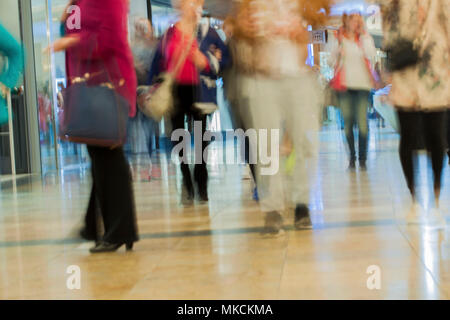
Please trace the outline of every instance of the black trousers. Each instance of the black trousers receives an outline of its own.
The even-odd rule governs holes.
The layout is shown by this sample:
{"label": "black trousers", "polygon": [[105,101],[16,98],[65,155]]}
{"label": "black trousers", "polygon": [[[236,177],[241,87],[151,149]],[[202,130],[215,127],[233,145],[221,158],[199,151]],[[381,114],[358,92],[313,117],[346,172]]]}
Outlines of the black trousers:
{"label": "black trousers", "polygon": [[[232,120],[232,124],[234,129],[242,129],[245,133],[249,127],[251,127],[249,123],[245,123],[246,122],[242,116],[240,108],[249,108],[249,106],[245,104],[248,101],[241,101],[239,102],[233,101],[229,101],[229,105],[230,115]],[[245,142],[244,149],[240,151],[244,153],[244,157],[245,163],[249,165],[251,172],[252,178],[256,186],[256,168],[255,164],[250,164],[250,141],[249,137],[245,136]],[[247,99],[242,99],[245,100]],[[248,118],[247,121],[248,122]]]}
{"label": "black trousers", "polygon": [[400,159],[408,187],[413,195],[415,191],[414,170],[413,160],[414,150],[422,149],[425,147],[427,151],[431,154],[432,167],[434,178],[434,186],[435,190],[439,190],[441,186],[441,181],[444,158],[447,146],[447,135],[446,137],[447,121],[446,112],[415,112],[403,111],[399,109],[398,114],[400,125]]}
{"label": "black trousers", "polygon": [[99,227],[97,223],[98,216],[101,215],[104,227],[104,231],[103,240],[112,243],[134,242],[138,240],[138,232],[137,227],[134,197],[129,166],[124,154],[122,147],[113,149],[98,147],[88,146],[88,151],[91,158],[92,173],[93,183],[91,195],[85,219],[85,229],[90,238],[95,238],[99,239]]}
{"label": "black trousers", "polygon": [[[206,115],[202,115],[194,109],[193,104],[198,101],[199,87],[195,85],[177,85],[174,87],[175,107],[175,112],[172,118],[172,130],[180,129],[184,129],[185,117],[186,115],[189,122],[193,120],[196,121],[201,121],[202,127],[201,131],[202,135],[201,139],[202,143],[201,149],[202,151],[202,155],[209,142],[203,141],[203,136],[206,131]],[[196,182],[199,193],[203,195],[207,194],[208,175],[206,163],[202,157],[201,164],[196,164],[194,171],[194,181]],[[183,185],[192,196],[194,193],[194,186],[190,173],[189,164],[181,162],[180,166],[183,177]],[[182,150],[178,156],[183,157],[183,153]],[[177,143],[175,140],[174,145]]]}

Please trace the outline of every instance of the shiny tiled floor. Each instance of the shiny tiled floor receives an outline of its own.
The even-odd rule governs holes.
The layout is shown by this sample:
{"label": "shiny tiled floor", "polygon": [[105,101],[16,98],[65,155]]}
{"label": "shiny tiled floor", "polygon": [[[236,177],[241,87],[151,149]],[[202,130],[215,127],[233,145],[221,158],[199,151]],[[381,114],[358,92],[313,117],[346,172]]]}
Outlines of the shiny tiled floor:
{"label": "shiny tiled floor", "polygon": [[[286,236],[278,239],[262,239],[258,233],[262,223],[262,216],[256,203],[251,200],[251,182],[242,178],[242,166],[210,166],[210,204],[184,209],[178,205],[177,184],[181,183],[175,168],[162,158],[154,167],[159,176],[150,182],[135,182],[141,240],[132,253],[121,251],[112,254],[90,255],[87,249],[93,244],[81,242],[74,235],[81,221],[90,191],[89,171],[78,171],[58,176],[32,177],[19,184],[5,184],[0,191],[0,299],[301,299],[450,299],[450,231],[407,225],[404,218],[409,199],[397,154],[398,137],[389,130],[371,130],[369,170],[365,172],[346,172],[347,159],[341,133],[332,127],[322,132],[319,170],[311,199],[315,229],[311,231],[296,231],[288,224]],[[81,290],[67,290],[67,268],[72,264],[81,268]],[[367,268],[372,265],[380,266],[381,288],[373,291],[367,288]],[[446,166],[442,200],[444,207],[450,208],[449,170]],[[421,176],[424,204],[428,200],[427,174]],[[444,211],[448,222],[450,212]]]}

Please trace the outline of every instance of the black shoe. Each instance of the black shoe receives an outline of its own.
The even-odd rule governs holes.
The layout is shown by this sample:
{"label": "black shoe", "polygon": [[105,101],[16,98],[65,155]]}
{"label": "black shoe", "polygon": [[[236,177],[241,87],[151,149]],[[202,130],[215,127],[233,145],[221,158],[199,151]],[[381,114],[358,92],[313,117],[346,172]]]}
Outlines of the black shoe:
{"label": "black shoe", "polygon": [[131,251],[133,248],[133,242],[127,243],[123,243],[115,244],[104,241],[102,241],[99,243],[94,247],[90,249],[91,254],[92,253],[99,253],[114,252],[118,250],[121,246],[126,245],[126,251]]}
{"label": "black shoe", "polygon": [[295,210],[295,219],[294,223],[296,230],[312,229],[312,223],[310,218],[309,209],[306,205],[302,204],[297,206]]}
{"label": "black shoe", "polygon": [[208,192],[206,191],[200,191],[199,194],[199,198],[200,202],[207,202],[209,201]]}
{"label": "black shoe", "polygon": [[354,170],[356,167],[356,160],[354,159],[350,159],[348,169],[350,170]]}
{"label": "black shoe", "polygon": [[360,159],[359,164],[359,166],[362,171],[366,171],[367,169],[366,162],[365,160],[361,161]]}
{"label": "black shoe", "polygon": [[193,205],[194,201],[194,192],[185,187],[182,188],[181,200],[181,204],[184,206],[189,206]]}
{"label": "black shoe", "polygon": [[278,211],[272,211],[274,212],[270,212],[266,213],[265,221],[265,225],[262,232],[262,236],[273,237],[275,237],[280,236],[284,234],[283,225],[283,218],[280,213],[276,212]]}

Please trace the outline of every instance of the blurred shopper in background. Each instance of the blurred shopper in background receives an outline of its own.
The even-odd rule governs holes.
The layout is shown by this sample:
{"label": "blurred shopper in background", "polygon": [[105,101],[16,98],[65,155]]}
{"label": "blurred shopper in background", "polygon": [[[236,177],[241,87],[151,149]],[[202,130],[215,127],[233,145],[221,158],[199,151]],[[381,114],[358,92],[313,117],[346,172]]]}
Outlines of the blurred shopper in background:
{"label": "blurred shopper in background", "polygon": [[[289,208],[295,208],[295,225],[297,229],[312,228],[309,210],[309,174],[313,174],[318,154],[318,136],[320,112],[321,94],[317,75],[305,64],[308,54],[307,46],[309,41],[308,25],[316,26],[325,22],[330,6],[330,1],[285,0],[281,1],[263,0],[244,0],[237,6],[235,30],[237,54],[234,63],[239,73],[240,94],[245,97],[238,103],[240,108],[249,110],[251,119],[248,124],[256,130],[267,129],[267,145],[251,145],[251,154],[256,155],[257,149],[268,149],[261,152],[278,152],[283,138],[282,133],[288,135],[295,150],[294,184],[290,188],[286,188],[280,167],[276,172],[263,173],[264,167],[258,160],[257,171],[257,182],[261,208],[265,215],[264,235],[275,236],[283,234],[283,212]],[[278,131],[279,135],[274,141],[273,130]]]}
{"label": "blurred shopper in background", "polygon": [[201,20],[199,25],[197,38],[199,45],[200,51],[207,57],[211,67],[208,71],[203,70],[200,74],[200,90],[199,105],[202,106],[205,114],[210,114],[218,110],[217,91],[217,81],[219,77],[219,73],[229,64],[229,56],[228,49],[223,41],[220,37],[215,28],[211,27],[210,22],[210,16],[206,15]]}
{"label": "blurred shopper in background", "polygon": [[381,1],[383,17],[385,38],[385,45],[388,49],[389,63],[392,74],[392,89],[390,95],[390,99],[397,109],[400,125],[400,158],[407,184],[412,196],[412,205],[407,218],[410,223],[417,223],[422,221],[421,208],[416,199],[414,172],[414,152],[424,144],[430,154],[434,179],[434,195],[435,205],[429,214],[430,222],[436,222],[440,225],[445,225],[439,207],[442,170],[447,143],[446,138],[446,111],[450,104],[450,40],[449,36],[450,28],[450,7],[447,0],[385,0]]}
{"label": "blurred shopper in background", "polygon": [[354,134],[354,128],[356,125],[358,129],[359,153],[359,165],[362,170],[366,169],[366,165],[368,142],[368,129],[367,114],[370,92],[376,85],[378,79],[374,74],[373,66],[376,55],[376,50],[373,39],[366,31],[362,17],[359,13],[352,13],[343,19],[344,25],[337,34],[337,38],[333,46],[329,64],[335,68],[335,78],[331,81],[339,81],[340,89],[338,93],[338,101],[343,115],[346,135],[350,153],[349,169],[354,169],[356,161],[355,139]]}
{"label": "blurred shopper in background", "polygon": [[[239,58],[237,48],[236,39],[234,35],[234,30],[236,22],[234,17],[231,15],[224,21],[223,28],[226,38],[226,44],[229,55],[229,60],[222,73],[224,86],[224,95],[228,103],[234,130],[235,129],[242,129],[244,132],[251,128],[250,119],[250,115],[240,81],[242,78],[240,74],[239,63],[240,62],[234,63],[235,60]],[[257,202],[259,199],[256,184],[256,169],[255,164],[250,162],[250,141],[248,136],[246,136],[243,147],[241,145],[241,154],[243,151],[245,163],[249,165],[252,181],[253,179],[253,199]]]}
{"label": "blurred shopper in background", "polygon": [[[200,72],[210,70],[209,62],[206,56],[200,51],[197,39],[197,28],[202,15],[204,0],[172,0],[173,7],[179,10],[180,14],[179,21],[172,27],[168,29],[159,44],[152,66],[148,82],[153,83],[163,71],[173,72],[181,62],[180,68],[175,76],[176,83],[174,90],[175,106],[171,121],[173,130],[185,128],[185,117],[190,120],[200,121],[202,125],[202,137],[206,130],[206,115],[199,110],[195,108],[195,103],[199,101],[200,87]],[[183,151],[180,151],[180,167],[183,177],[181,199],[182,205],[192,205],[195,198],[195,189],[188,163],[183,162]],[[200,201],[208,201],[208,174],[205,159],[197,159],[194,171],[194,177]],[[207,143],[202,141],[202,156]],[[183,56],[187,56],[183,62]]]}
{"label": "blurred shopper in background", "polygon": [[[138,107],[135,118],[130,118],[129,125],[128,138],[126,149],[129,159],[133,153],[139,153],[139,145],[142,135],[145,139],[146,145],[149,158],[144,160],[139,157],[135,163],[134,159],[130,159],[132,173],[135,180],[139,175],[141,180],[151,180],[152,164],[151,159],[153,152],[154,146],[153,142],[158,128],[158,124],[154,119],[147,117]],[[131,45],[134,58],[134,64],[137,77],[138,86],[143,86],[147,84],[153,58],[157,44],[156,38],[154,40],[152,25],[148,19],[140,18],[135,23],[135,28],[134,39]]]}
{"label": "blurred shopper in background", "polygon": [[[127,24],[128,2],[121,0],[81,0],[76,3],[80,8],[82,16],[82,23],[81,28],[56,41],[53,45],[54,52],[68,50],[68,78],[70,86],[76,77],[83,77],[86,73],[90,74],[89,84],[96,85],[106,82],[114,84],[116,92],[126,99],[129,103],[129,116],[134,117],[136,113],[136,77],[133,65],[133,57],[128,41]],[[85,220],[85,226],[81,233],[83,238],[98,242],[90,251],[94,253],[115,251],[125,243],[127,250],[131,250],[134,242],[138,240],[135,207],[129,167],[124,154],[122,146],[111,148],[88,146],[92,164],[93,187]],[[104,235],[99,238],[99,227],[97,223],[97,212],[100,212],[103,219]]]}
{"label": "blurred shopper in background", "polygon": [[16,85],[23,68],[23,53],[20,45],[9,32],[5,29],[0,22],[0,55],[2,56],[4,64],[3,70],[0,70],[0,126],[6,124],[9,118],[7,104],[7,98],[8,90],[12,89]]}

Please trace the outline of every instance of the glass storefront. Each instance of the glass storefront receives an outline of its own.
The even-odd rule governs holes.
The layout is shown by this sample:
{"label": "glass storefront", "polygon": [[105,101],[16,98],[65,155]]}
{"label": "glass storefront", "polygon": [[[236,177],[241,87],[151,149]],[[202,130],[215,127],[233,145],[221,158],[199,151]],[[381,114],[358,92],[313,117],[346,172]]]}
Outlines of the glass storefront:
{"label": "glass storefront", "polygon": [[[32,9],[33,42],[36,78],[37,104],[41,166],[43,175],[50,174],[60,171],[61,173],[73,170],[85,170],[89,165],[89,157],[85,146],[60,140],[58,136],[58,119],[59,101],[58,96],[61,90],[66,87],[67,81],[66,77],[65,56],[64,52],[52,54],[44,50],[54,41],[61,37],[61,25],[60,20],[68,2],[67,0],[31,0]],[[147,18],[147,0],[130,0],[130,40],[133,36],[133,27],[135,19]]]}
{"label": "glass storefront", "polygon": [[[89,158],[85,146],[61,141],[58,137],[58,127],[59,93],[67,85],[66,73],[65,52],[52,54],[46,49],[56,40],[61,37],[61,27],[60,20],[69,0],[1,0],[0,5],[0,20],[26,48],[26,64],[24,76],[18,85],[19,88],[28,87],[28,90],[18,90],[12,93],[13,126],[5,125],[0,128],[0,176],[24,173],[42,173],[42,175],[52,175],[74,170],[86,170],[89,165]],[[130,0],[129,25],[129,32],[130,42],[134,39],[134,27],[137,20],[147,19],[151,11],[155,36],[159,38],[177,19],[177,12],[170,7],[152,4],[149,11],[149,0]],[[157,131],[163,135],[165,126],[163,120]],[[211,125],[220,129],[220,122],[213,120]],[[10,140],[15,142],[11,148]]]}

